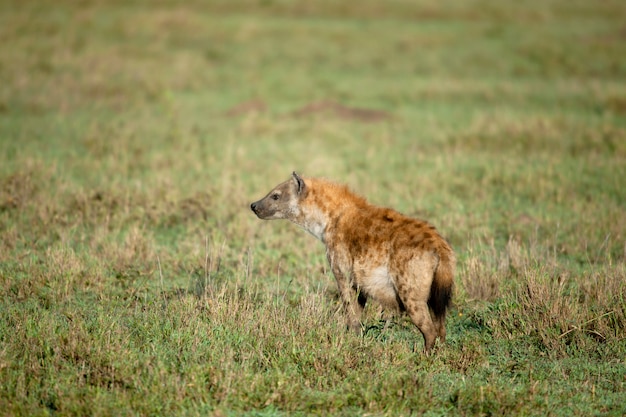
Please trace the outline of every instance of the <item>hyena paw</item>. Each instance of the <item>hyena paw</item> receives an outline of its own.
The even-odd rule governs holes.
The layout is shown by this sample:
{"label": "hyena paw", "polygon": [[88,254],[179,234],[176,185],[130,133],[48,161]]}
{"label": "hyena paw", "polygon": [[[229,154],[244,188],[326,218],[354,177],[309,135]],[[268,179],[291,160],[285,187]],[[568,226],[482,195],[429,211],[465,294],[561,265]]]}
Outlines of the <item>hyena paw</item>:
{"label": "hyena paw", "polygon": [[362,326],[360,322],[355,322],[351,323],[348,323],[346,326],[347,330],[352,332],[358,335],[361,335],[363,332]]}

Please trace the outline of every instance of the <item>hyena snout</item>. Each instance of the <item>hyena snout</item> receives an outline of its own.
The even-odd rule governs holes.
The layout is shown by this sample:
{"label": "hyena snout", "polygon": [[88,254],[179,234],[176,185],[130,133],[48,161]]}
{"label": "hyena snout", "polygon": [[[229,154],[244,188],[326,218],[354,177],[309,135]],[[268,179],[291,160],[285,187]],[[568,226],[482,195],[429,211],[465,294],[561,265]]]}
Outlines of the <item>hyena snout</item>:
{"label": "hyena snout", "polygon": [[268,209],[267,204],[264,204],[263,200],[260,200],[255,202],[251,203],[250,207],[251,209],[256,215],[259,219],[266,219],[271,216],[270,210]]}
{"label": "hyena snout", "polygon": [[256,215],[259,219],[266,220],[276,219],[280,218],[284,218],[284,212],[285,208],[283,206],[272,199],[265,198],[252,203],[251,202],[250,208]]}
{"label": "hyena snout", "polygon": [[258,216],[259,216],[259,214],[260,202],[258,201],[251,203],[250,207],[253,212]]}

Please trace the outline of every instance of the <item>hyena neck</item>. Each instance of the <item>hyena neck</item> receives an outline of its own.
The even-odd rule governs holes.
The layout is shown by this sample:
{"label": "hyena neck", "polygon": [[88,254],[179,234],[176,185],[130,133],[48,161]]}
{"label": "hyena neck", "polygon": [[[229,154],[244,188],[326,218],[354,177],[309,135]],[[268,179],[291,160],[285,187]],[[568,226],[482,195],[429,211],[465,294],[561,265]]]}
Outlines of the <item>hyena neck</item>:
{"label": "hyena neck", "polygon": [[326,234],[327,228],[330,222],[335,221],[351,210],[365,203],[363,198],[353,193],[345,186],[332,183],[317,179],[309,179],[307,182],[308,191],[306,197],[301,201],[300,210],[300,214],[294,222],[311,234],[326,244]]}
{"label": "hyena neck", "polygon": [[312,206],[314,207],[304,207],[301,212],[302,216],[294,222],[312,235],[323,242],[325,242],[324,238],[326,229],[328,222],[328,218],[318,207]]}

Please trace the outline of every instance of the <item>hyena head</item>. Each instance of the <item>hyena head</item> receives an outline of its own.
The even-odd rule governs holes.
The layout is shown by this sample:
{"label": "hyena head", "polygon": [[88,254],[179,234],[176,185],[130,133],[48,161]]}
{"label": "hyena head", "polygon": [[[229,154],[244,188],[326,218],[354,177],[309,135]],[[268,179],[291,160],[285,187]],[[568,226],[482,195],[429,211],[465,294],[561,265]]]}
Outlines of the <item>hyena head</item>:
{"label": "hyena head", "polygon": [[261,219],[267,220],[276,219],[287,219],[293,221],[300,215],[300,201],[306,194],[307,190],[304,180],[294,171],[291,179],[278,185],[263,198],[251,204],[251,210]]}

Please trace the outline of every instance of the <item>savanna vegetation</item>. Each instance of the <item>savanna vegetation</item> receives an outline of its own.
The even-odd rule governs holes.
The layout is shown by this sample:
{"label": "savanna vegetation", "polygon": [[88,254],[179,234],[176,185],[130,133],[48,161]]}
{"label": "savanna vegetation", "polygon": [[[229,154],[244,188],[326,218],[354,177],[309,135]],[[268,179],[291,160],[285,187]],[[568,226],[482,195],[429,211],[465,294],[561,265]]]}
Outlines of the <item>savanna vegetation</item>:
{"label": "savanna vegetation", "polygon": [[[620,416],[626,414],[626,6],[623,1],[372,1],[92,1],[64,0],[45,2],[6,0],[0,6],[0,409],[2,415],[211,415],[216,416],[351,415],[489,415]],[[392,317],[369,305],[362,337],[344,331],[340,301],[320,243],[289,223],[259,221],[247,206],[293,172],[345,182],[371,201],[431,221],[452,244],[459,258],[453,309],[448,318],[448,342],[424,356],[422,337],[406,317]]]}

